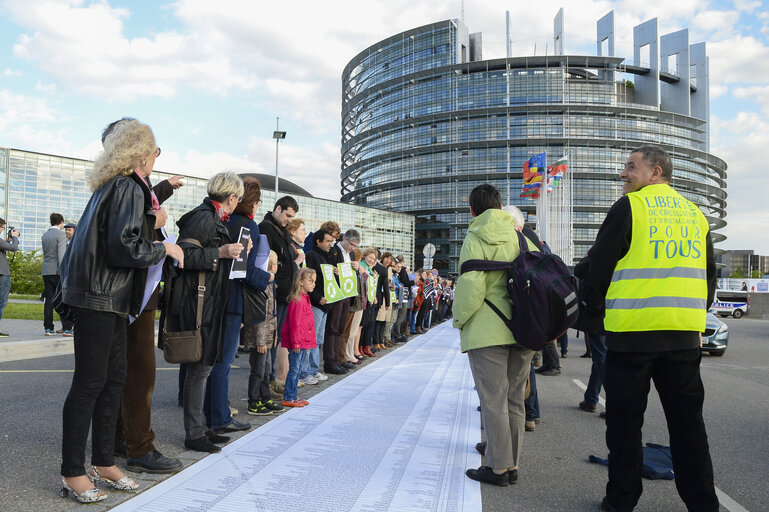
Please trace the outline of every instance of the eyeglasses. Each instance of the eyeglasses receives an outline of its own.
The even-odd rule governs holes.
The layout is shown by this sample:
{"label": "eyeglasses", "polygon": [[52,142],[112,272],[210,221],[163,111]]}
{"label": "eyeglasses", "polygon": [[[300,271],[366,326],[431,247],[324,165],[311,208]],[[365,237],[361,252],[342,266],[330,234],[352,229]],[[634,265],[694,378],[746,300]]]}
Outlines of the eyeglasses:
{"label": "eyeglasses", "polygon": [[160,156],[161,152],[161,148],[157,146],[155,156],[156,157]]}

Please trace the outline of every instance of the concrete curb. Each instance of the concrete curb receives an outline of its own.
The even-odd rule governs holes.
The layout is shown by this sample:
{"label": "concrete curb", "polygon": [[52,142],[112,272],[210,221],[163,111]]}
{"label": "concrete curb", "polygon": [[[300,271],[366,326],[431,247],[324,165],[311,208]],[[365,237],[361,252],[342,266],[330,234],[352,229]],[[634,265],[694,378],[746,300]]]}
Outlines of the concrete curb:
{"label": "concrete curb", "polygon": [[74,354],[74,349],[73,338],[60,338],[56,339],[46,338],[39,339],[0,343],[0,362],[6,362],[47,357]]}

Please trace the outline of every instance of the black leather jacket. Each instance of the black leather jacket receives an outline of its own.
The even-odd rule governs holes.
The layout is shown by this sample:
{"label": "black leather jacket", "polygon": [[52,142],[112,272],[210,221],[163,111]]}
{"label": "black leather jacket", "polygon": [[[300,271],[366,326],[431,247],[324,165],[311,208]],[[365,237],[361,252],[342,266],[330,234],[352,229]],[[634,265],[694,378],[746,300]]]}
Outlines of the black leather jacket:
{"label": "black leather jacket", "polygon": [[150,190],[136,174],[117,176],[93,193],[78,223],[78,227],[67,248],[61,267],[62,300],[67,305],[91,310],[138,316],[145,285],[148,267],[161,261],[166,254],[162,243],[152,243],[155,218],[153,211]]}

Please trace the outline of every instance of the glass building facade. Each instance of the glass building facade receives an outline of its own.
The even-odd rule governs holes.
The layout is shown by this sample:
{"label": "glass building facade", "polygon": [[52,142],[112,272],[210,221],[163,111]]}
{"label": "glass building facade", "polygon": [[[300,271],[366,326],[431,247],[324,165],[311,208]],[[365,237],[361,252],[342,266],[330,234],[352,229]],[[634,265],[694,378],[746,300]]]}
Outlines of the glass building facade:
{"label": "glass building facade", "polygon": [[[504,203],[517,205],[530,223],[536,220],[534,201],[520,198],[523,163],[535,154],[547,152],[549,163],[564,155],[568,158],[571,201],[572,243],[570,260],[579,260],[591,246],[608,209],[622,195],[619,175],[630,150],[647,143],[663,146],[673,158],[675,188],[700,207],[710,221],[716,242],[724,239],[716,230],[725,226],[726,188],[726,163],[709,153],[708,116],[689,108],[689,116],[665,107],[663,100],[650,105],[629,81],[617,77],[648,73],[650,69],[612,56],[536,56],[481,60],[480,34],[470,34],[461,21],[449,20],[402,32],[367,48],[350,61],[343,73],[341,200],[371,207],[410,213],[416,216],[416,243],[417,265],[421,263],[422,246],[430,241],[438,248],[433,265],[444,274],[457,272],[459,253],[471,216],[466,202],[471,189],[482,183],[493,183],[502,193]],[[673,84],[681,81],[672,71],[651,69]],[[700,94],[706,94],[706,75],[699,79]],[[687,80],[683,87],[697,91],[696,80]]]}
{"label": "glass building facade", "polygon": [[[91,161],[0,147],[0,214],[8,224],[21,230],[20,250],[41,250],[41,236],[50,226],[49,217],[52,212],[62,213],[66,222],[77,222],[91,195],[86,179],[94,166]],[[305,220],[307,232],[315,230],[325,221],[332,220],[338,222],[343,231],[353,227],[361,233],[360,247],[371,246],[405,256],[408,262],[414,263],[414,241],[415,219],[412,215],[360,206],[307,196],[292,194],[300,205],[298,216]],[[176,222],[183,214],[199,205],[206,194],[206,178],[186,177],[184,186],[176,190],[171,198],[164,203],[169,216],[166,228],[169,233],[176,233]],[[262,189],[262,205],[255,219],[261,219],[275,202],[275,191]],[[160,171],[152,171],[151,182],[157,183],[173,175]]]}

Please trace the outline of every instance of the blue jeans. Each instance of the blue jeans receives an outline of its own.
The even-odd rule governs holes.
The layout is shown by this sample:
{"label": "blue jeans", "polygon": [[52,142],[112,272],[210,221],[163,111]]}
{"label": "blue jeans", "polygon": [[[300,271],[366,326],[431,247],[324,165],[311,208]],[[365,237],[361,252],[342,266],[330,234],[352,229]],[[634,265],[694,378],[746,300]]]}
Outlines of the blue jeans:
{"label": "blue jeans", "polygon": [[410,334],[416,334],[416,322],[417,312],[413,310],[409,310],[409,330]]}
{"label": "blue jeans", "polygon": [[530,393],[529,397],[525,399],[524,403],[526,412],[526,421],[532,421],[540,418],[540,410],[536,382],[536,374],[532,363],[530,370],[529,378],[530,380]]}
{"label": "blue jeans", "polygon": [[312,307],[315,324],[316,347],[311,349],[306,349],[307,355],[303,357],[300,378],[302,378],[319,373],[320,362],[319,357],[320,351],[323,345],[327,315],[327,313],[319,308]]}
{"label": "blue jeans", "polygon": [[562,356],[566,355],[568,351],[568,331],[565,331],[562,336],[557,339],[560,343],[560,351]]}
{"label": "blue jeans", "polygon": [[11,286],[11,282],[10,275],[2,275],[0,278],[0,319],[2,319],[2,315],[5,308],[7,304]]}
{"label": "blue jeans", "polygon": [[607,350],[605,336],[597,334],[586,333],[586,337],[591,349],[592,365],[589,379],[586,390],[584,394],[584,399],[587,404],[595,406],[599,401],[599,395],[603,384],[606,378],[606,356]]}
{"label": "blue jeans", "polygon": [[228,400],[230,369],[236,354],[240,334],[242,313],[228,313],[225,319],[222,361],[215,364],[208,378],[204,408],[209,426],[214,429],[223,427],[233,420],[230,412]]}
{"label": "blue jeans", "polygon": [[308,350],[306,349],[302,349],[297,353],[292,350],[288,350],[289,368],[285,383],[283,399],[287,401],[296,400],[298,397],[298,382],[300,375],[300,366]]}

